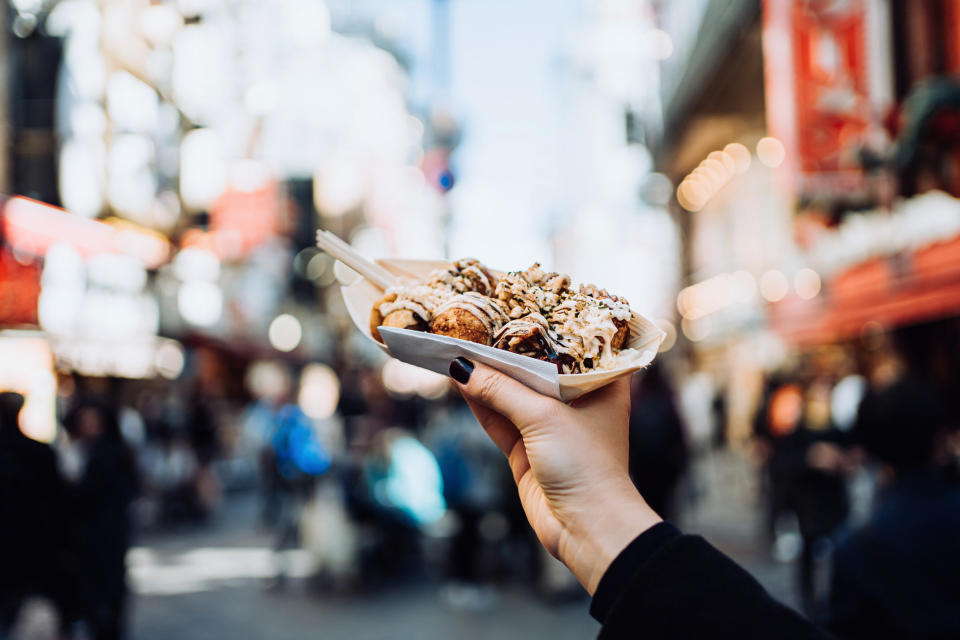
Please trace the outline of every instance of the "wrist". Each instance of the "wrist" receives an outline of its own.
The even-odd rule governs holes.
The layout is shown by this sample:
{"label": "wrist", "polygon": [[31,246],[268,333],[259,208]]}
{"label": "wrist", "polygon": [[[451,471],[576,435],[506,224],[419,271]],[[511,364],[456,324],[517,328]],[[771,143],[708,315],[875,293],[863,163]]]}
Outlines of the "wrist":
{"label": "wrist", "polygon": [[598,584],[614,559],[639,535],[662,520],[646,503],[627,478],[626,483],[618,483],[616,490],[597,492],[599,497],[572,522],[566,527],[558,551],[559,558],[574,574],[591,596],[595,593]]}

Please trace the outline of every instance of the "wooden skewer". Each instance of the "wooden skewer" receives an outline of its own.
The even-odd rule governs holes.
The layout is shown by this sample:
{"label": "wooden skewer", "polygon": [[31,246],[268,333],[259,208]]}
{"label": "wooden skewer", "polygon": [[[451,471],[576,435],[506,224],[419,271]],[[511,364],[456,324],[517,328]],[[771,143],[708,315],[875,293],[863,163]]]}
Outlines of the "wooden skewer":
{"label": "wooden skewer", "polygon": [[316,238],[317,246],[322,249],[354,270],[376,286],[384,290],[397,284],[397,279],[385,269],[362,256],[348,244],[331,232],[318,229]]}
{"label": "wooden skewer", "polygon": [[382,267],[360,255],[353,247],[333,233],[328,231],[324,231],[324,237],[337,246],[351,259],[363,265],[364,270],[361,274],[369,271],[374,273],[373,277],[378,280],[384,283],[389,283],[388,286],[393,286],[397,284],[398,280],[396,276]]}

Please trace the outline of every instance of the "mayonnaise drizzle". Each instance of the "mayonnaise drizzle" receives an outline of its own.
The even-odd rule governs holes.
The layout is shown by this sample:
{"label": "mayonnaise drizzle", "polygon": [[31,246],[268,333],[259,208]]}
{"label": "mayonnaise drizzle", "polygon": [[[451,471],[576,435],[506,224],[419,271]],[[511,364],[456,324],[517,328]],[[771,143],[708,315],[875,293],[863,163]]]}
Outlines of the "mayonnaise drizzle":
{"label": "mayonnaise drizzle", "polygon": [[396,301],[380,304],[379,311],[385,316],[396,309],[408,309],[429,322],[438,315],[452,308],[464,309],[477,317],[494,338],[494,342],[529,332],[532,325],[540,326],[542,336],[555,353],[569,355],[575,362],[572,372],[564,368],[566,373],[608,369],[616,367],[618,358],[611,345],[619,324],[631,320],[632,314],[626,301],[609,295],[604,291],[588,285],[577,290],[571,289],[569,277],[543,270],[537,262],[526,270],[506,274],[500,278],[491,280],[488,271],[474,259],[462,259],[452,264],[450,268],[437,270],[429,275],[425,284],[397,286],[390,291],[397,294]]}
{"label": "mayonnaise drizzle", "polygon": [[477,292],[468,292],[450,298],[438,307],[434,313],[438,316],[454,308],[465,310],[479,319],[488,333],[492,336],[506,320],[506,315],[494,299]]}

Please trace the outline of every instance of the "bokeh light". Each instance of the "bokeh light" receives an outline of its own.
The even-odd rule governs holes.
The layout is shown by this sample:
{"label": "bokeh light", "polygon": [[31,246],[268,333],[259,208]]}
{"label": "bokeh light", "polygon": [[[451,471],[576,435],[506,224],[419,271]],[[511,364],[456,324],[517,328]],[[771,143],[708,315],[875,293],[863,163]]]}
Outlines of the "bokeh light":
{"label": "bokeh light", "polygon": [[818,273],[812,269],[808,268],[801,268],[794,277],[794,288],[798,296],[805,300],[810,300],[817,296],[820,292],[822,284],[821,279]]}
{"label": "bokeh light", "polygon": [[268,328],[268,338],[271,345],[276,349],[283,352],[289,352],[294,350],[300,343],[302,336],[302,328],[298,319],[292,315],[284,313],[279,315],[273,319]]}
{"label": "bokeh light", "polygon": [[730,155],[724,151],[715,151],[708,154],[708,159],[720,162],[724,167],[728,178],[733,176],[733,174],[737,172],[737,165],[735,159]]}
{"label": "bokeh light", "polygon": [[[698,166],[683,179],[677,189],[677,200],[682,207],[691,212],[700,210],[736,175],[743,172],[749,164],[749,152],[742,146],[727,145],[724,151],[712,151],[700,162]],[[743,166],[742,156],[745,151],[747,156],[747,165]],[[725,150],[730,149],[732,153]]]}
{"label": "bokeh light", "polygon": [[685,319],[698,319],[724,308],[732,302],[732,277],[728,274],[722,273],[709,279],[690,286],[681,291],[678,297],[678,310]]}
{"label": "bokeh light", "polygon": [[743,144],[734,142],[726,145],[723,150],[727,154],[734,160],[736,173],[740,174],[744,173],[749,169],[751,162],[751,155],[749,149]]}
{"label": "bokeh light", "polygon": [[761,276],[759,283],[759,289],[762,296],[769,302],[776,302],[783,299],[787,295],[789,288],[789,283],[786,276],[780,270],[769,270]]}
{"label": "bokeh light", "polygon": [[348,286],[361,278],[360,274],[359,274],[341,261],[337,260],[334,263],[333,270],[337,281],[344,286]]}
{"label": "bokeh light", "polygon": [[183,249],[178,253],[173,262],[173,272],[182,282],[199,281],[214,282],[218,279],[220,272],[220,261],[216,254],[208,250],[190,247]]}
{"label": "bokeh light", "polygon": [[158,347],[155,356],[155,365],[158,373],[163,377],[169,380],[174,380],[178,378],[184,369],[185,360],[184,348],[174,341],[164,341]]}
{"label": "bokeh light", "polygon": [[330,285],[335,279],[333,264],[333,259],[325,253],[318,253],[311,258],[306,266],[305,273],[306,277],[320,285]]}
{"label": "bokeh light", "polygon": [[655,324],[666,334],[664,339],[659,348],[659,353],[664,353],[671,350],[675,346],[677,339],[677,329],[674,323],[670,320],[666,318],[660,318],[655,321]]}
{"label": "bokeh light", "polygon": [[245,386],[252,396],[259,399],[278,400],[289,392],[291,383],[289,370],[281,363],[276,361],[263,360],[254,362],[248,369],[245,378]]}
{"label": "bokeh light", "polygon": [[182,318],[189,323],[201,327],[211,327],[219,321],[223,310],[223,293],[219,286],[214,283],[201,280],[195,280],[183,283],[180,287],[177,298],[177,307]]}
{"label": "bokeh light", "polygon": [[653,29],[646,33],[646,52],[652,58],[658,60],[665,60],[671,56],[674,50],[674,46],[673,41],[670,35],[661,29]]}
{"label": "bokeh light", "polygon": [[195,129],[184,135],[180,150],[180,190],[183,203],[189,209],[197,210],[209,208],[225,189],[227,177],[223,146],[220,136],[211,129]]}
{"label": "bokeh light", "polygon": [[306,415],[315,419],[324,419],[330,417],[336,409],[340,394],[340,382],[335,372],[329,367],[323,364],[314,363],[306,366],[302,371],[300,389],[298,395],[298,403]]}
{"label": "bokeh light", "polygon": [[768,167],[775,168],[780,166],[785,161],[786,152],[784,146],[778,139],[771,137],[765,137],[757,142],[757,156],[761,163]]}
{"label": "bokeh light", "polygon": [[684,335],[692,342],[698,342],[703,340],[709,336],[712,328],[712,324],[709,318],[704,317],[695,319],[684,318],[681,322],[681,327]]}

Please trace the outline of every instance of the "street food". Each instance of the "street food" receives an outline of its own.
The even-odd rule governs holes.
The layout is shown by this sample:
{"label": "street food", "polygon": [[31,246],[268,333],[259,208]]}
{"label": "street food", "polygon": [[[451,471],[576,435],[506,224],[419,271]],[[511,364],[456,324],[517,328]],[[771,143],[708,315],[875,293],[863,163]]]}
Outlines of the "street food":
{"label": "street food", "polygon": [[495,334],[507,319],[497,300],[474,290],[460,294],[454,295],[441,304],[436,311],[429,330],[433,333],[489,345]]}
{"label": "street food", "polygon": [[624,348],[629,339],[629,323],[632,313],[626,300],[591,285],[572,286],[568,276],[546,271],[537,263],[525,270],[496,274],[474,259],[463,259],[451,264],[449,268],[435,270],[422,282],[400,284],[389,288],[371,310],[370,325],[372,337],[382,341],[378,328],[382,326],[424,331],[490,346],[554,363],[561,374],[584,373],[617,368],[623,357],[634,350]]}

